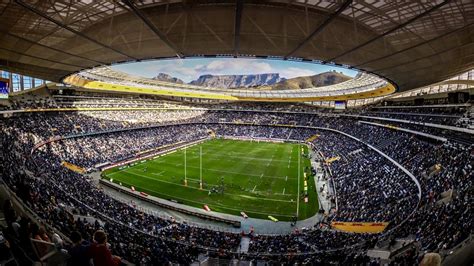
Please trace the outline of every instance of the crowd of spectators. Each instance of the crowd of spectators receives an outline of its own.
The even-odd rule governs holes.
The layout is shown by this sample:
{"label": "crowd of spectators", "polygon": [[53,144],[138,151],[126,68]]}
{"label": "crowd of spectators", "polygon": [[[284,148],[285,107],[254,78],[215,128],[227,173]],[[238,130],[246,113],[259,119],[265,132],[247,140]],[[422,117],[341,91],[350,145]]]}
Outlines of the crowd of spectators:
{"label": "crowd of spectators", "polygon": [[[443,144],[415,137],[406,133],[359,123],[351,118],[302,114],[237,111],[181,111],[161,112],[145,111],[68,112],[25,114],[0,121],[3,131],[1,135],[4,181],[46,224],[50,224],[77,244],[77,231],[85,241],[94,242],[94,231],[106,231],[112,254],[137,264],[161,264],[166,262],[189,263],[195,260],[200,252],[221,257],[234,257],[240,243],[240,234],[213,231],[149,215],[107,195],[90,180],[61,166],[61,161],[67,161],[85,168],[91,168],[100,163],[126,159],[140,151],[182,141],[189,141],[208,136],[210,130],[220,135],[303,140],[315,134],[321,135],[312,142],[325,158],[340,157],[329,165],[332,172],[331,180],[335,185],[339,206],[328,219],[338,221],[386,221],[390,223],[386,234],[401,237],[412,235],[422,243],[423,250],[435,251],[452,248],[472,233],[472,213],[471,208],[473,171],[472,166],[473,148],[469,146],[449,142]],[[385,235],[351,234],[317,227],[286,236],[251,235],[251,242],[247,259],[267,258],[271,261],[306,261],[371,262],[363,252]],[[420,183],[422,191],[420,201],[415,183],[385,158],[361,143],[337,133],[315,129],[288,127],[273,127],[268,124],[328,127],[348,133],[378,148],[409,170]],[[55,136],[66,136],[95,132],[99,134],[69,138],[42,146],[30,155],[35,144]],[[94,217],[97,221],[91,222],[79,217]],[[111,130],[125,131],[104,133]],[[338,249],[339,256],[334,253]]]}
{"label": "crowd of spectators", "polygon": [[[243,103],[236,104],[232,103],[207,103],[203,102],[195,103],[190,103],[170,101],[149,97],[131,96],[105,96],[99,93],[74,92],[74,93],[59,94],[55,93],[47,97],[43,95],[37,96],[24,96],[24,99],[11,101],[11,104],[6,108],[13,110],[47,108],[51,109],[60,108],[128,108],[186,109],[215,110],[236,110],[269,111],[324,113],[340,113],[340,110],[334,110],[326,108],[317,108],[313,106],[302,104],[280,103],[265,104]],[[466,106],[442,107],[431,107],[427,106],[416,108],[413,106],[377,106],[359,109],[347,110],[343,113],[358,115],[381,117],[407,120],[417,122],[430,123],[467,128],[471,128],[474,126],[472,118],[472,107]]]}
{"label": "crowd of spectators", "polygon": [[427,123],[464,128],[474,128],[474,121],[473,119],[474,111],[472,107],[454,107],[446,108],[448,107],[426,108],[395,108],[397,107],[390,108],[389,106],[382,108],[373,108],[364,110],[354,113],[366,116],[389,118],[406,120],[418,123]]}
{"label": "crowd of spectators", "polygon": [[[402,220],[414,209],[418,200],[417,188],[412,179],[385,158],[365,146],[347,137],[336,134],[323,134],[314,141],[326,157],[331,158],[341,158],[331,163],[331,167],[338,200],[341,204],[337,212],[335,219],[339,221],[364,222],[364,221],[379,222]],[[348,144],[340,146],[341,141]]]}

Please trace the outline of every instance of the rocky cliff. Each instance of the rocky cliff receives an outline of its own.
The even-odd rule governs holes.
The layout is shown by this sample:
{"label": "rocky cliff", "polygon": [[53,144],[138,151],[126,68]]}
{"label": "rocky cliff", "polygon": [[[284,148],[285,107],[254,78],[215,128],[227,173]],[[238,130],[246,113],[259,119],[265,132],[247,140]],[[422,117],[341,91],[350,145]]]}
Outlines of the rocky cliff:
{"label": "rocky cliff", "polygon": [[244,75],[202,75],[197,79],[190,82],[190,84],[210,87],[229,88],[244,88],[255,87],[265,85],[272,85],[282,81],[286,79],[280,77],[278,73],[268,73],[266,74]]}

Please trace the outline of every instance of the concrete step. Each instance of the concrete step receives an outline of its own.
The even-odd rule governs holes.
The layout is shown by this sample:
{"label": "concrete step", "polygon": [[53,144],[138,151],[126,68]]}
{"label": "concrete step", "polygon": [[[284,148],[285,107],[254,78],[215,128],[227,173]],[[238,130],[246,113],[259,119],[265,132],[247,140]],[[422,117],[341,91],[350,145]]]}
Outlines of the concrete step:
{"label": "concrete step", "polygon": [[241,239],[241,241],[239,247],[238,252],[243,253],[247,253],[249,249],[250,242],[250,238],[246,236],[243,236]]}

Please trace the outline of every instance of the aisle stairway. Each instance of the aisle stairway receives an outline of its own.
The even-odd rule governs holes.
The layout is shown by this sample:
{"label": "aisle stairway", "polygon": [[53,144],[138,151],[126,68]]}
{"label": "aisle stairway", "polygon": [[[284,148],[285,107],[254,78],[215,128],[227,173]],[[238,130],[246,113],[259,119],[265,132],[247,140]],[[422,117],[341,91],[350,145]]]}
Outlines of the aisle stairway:
{"label": "aisle stairway", "polygon": [[238,252],[243,253],[247,253],[249,249],[250,242],[250,238],[246,236],[242,236],[244,237],[241,237],[241,241],[239,247]]}

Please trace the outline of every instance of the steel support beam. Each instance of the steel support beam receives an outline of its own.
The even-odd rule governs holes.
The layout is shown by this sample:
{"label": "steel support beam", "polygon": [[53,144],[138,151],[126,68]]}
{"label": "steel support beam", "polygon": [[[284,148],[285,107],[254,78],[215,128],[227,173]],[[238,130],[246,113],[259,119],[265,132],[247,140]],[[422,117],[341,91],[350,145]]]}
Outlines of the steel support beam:
{"label": "steel support beam", "polygon": [[36,65],[22,63],[14,61],[10,61],[5,59],[0,58],[0,69],[13,73],[25,75],[32,77],[39,78],[46,80],[52,80],[50,81],[60,82],[61,78],[67,76],[71,72],[63,69],[54,69],[40,66]]}
{"label": "steel support beam", "polygon": [[245,0],[236,0],[235,16],[234,29],[234,56],[238,56],[239,51],[240,47],[240,37],[241,23],[242,17],[243,1]]}
{"label": "steel support beam", "polygon": [[168,39],[164,33],[163,33],[158,29],[156,27],[135,5],[132,1],[128,0],[122,0],[123,3],[130,8],[133,13],[146,24],[149,29],[155,33],[160,39],[162,41],[172,50],[173,50],[177,57],[181,58],[184,57],[184,54],[178,50],[178,48]]}
{"label": "steel support beam", "polygon": [[452,1],[453,0],[445,0],[445,1],[429,9],[422,13],[391,29],[355,47],[351,49],[346,51],[339,55],[327,60],[332,62],[339,58],[355,51],[374,42],[375,41],[396,31],[425,16],[445,5]]}
{"label": "steel support beam", "polygon": [[126,57],[130,58],[134,60],[138,60],[138,59],[125,53],[92,38],[70,27],[59,21],[50,17],[39,10],[27,4],[20,0],[15,0],[15,3],[43,18],[55,24],[60,27],[73,33],[76,35],[81,37],[100,46],[113,51]]}
{"label": "steel support beam", "polygon": [[291,56],[295,53],[314,38],[317,35],[325,29],[334,19],[338,17],[340,13],[344,11],[352,2],[352,0],[347,0],[333,13],[320,25],[290,52],[284,56],[286,58]]}
{"label": "steel support beam", "polygon": [[79,68],[86,68],[88,67],[73,64],[65,63],[58,61],[53,60],[46,58],[34,55],[27,54],[15,51],[16,50],[7,49],[9,48],[0,47],[0,50],[4,50],[8,52],[13,53],[19,54],[19,55],[33,58],[50,62],[55,64],[59,64],[72,67]]}
{"label": "steel support beam", "polygon": [[104,65],[108,63],[104,62],[103,62],[92,59],[78,55],[67,52],[63,50],[57,49],[56,48],[41,44],[41,43],[13,34],[9,32],[4,32],[5,34],[22,41],[48,49],[71,56],[83,59],[89,61]]}
{"label": "steel support beam", "polygon": [[448,32],[445,33],[428,40],[418,43],[414,45],[395,52],[384,56],[369,60],[359,64],[355,65],[353,66],[357,68],[358,68],[371,63],[388,58],[407,51],[421,46],[440,39],[463,30],[465,30],[469,28],[470,27],[474,26],[474,22],[467,24],[461,28]]}
{"label": "steel support beam", "polygon": [[24,76],[22,75],[19,76],[20,80],[20,91],[23,91],[24,89]]}
{"label": "steel support beam", "polygon": [[9,89],[8,87],[9,93],[11,93],[13,92],[13,73],[10,71],[8,71],[9,75]]}

